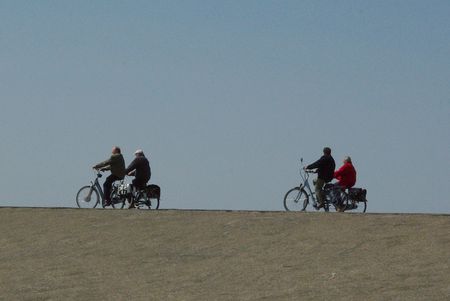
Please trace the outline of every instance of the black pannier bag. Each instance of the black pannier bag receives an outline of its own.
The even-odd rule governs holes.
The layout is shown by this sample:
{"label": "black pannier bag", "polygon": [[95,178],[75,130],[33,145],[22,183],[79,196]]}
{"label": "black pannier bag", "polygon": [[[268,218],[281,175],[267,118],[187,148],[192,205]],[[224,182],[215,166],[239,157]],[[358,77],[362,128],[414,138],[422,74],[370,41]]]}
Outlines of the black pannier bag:
{"label": "black pannier bag", "polygon": [[356,201],[360,202],[363,201],[367,201],[366,198],[367,190],[362,188],[349,188],[348,191],[349,198]]}
{"label": "black pannier bag", "polygon": [[159,199],[160,197],[160,188],[159,186],[154,184],[147,185],[147,189],[146,187],[148,197],[150,198],[154,198]]}

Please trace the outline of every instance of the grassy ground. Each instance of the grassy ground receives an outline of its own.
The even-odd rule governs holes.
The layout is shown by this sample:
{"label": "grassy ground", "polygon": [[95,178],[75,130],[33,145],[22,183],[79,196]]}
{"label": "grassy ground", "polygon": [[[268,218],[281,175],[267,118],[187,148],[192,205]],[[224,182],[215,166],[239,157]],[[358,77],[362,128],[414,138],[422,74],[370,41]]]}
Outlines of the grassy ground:
{"label": "grassy ground", "polygon": [[161,211],[19,208],[0,208],[0,300],[450,300],[450,215],[415,215],[260,212],[186,211]]}

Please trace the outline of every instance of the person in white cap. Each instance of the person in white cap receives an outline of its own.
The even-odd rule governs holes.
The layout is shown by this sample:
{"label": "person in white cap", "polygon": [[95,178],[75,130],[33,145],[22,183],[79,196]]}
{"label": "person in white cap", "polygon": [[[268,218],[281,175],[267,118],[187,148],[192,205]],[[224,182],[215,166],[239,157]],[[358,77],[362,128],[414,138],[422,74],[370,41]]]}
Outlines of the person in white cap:
{"label": "person in white cap", "polygon": [[147,158],[146,158],[142,149],[135,150],[135,158],[129,165],[126,169],[126,174],[130,176],[136,176],[132,181],[132,185],[138,190],[144,189],[146,187],[147,183],[150,179],[151,175],[151,171],[149,162]]}

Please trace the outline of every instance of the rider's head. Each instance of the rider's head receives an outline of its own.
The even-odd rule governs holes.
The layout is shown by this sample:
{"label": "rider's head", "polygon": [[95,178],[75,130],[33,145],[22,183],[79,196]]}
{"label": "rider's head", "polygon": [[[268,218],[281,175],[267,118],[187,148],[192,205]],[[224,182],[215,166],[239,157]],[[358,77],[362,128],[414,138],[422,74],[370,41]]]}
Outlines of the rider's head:
{"label": "rider's head", "polygon": [[324,155],[331,155],[331,149],[329,147],[325,147],[323,150]]}
{"label": "rider's head", "polygon": [[115,154],[120,154],[121,152],[121,151],[120,147],[116,146],[115,145],[112,149],[112,153]]}
{"label": "rider's head", "polygon": [[343,162],[346,163],[352,163],[351,157],[349,156],[345,156]]}
{"label": "rider's head", "polygon": [[135,156],[139,157],[140,156],[144,156],[143,150],[141,149],[137,149],[139,150],[136,150],[134,154],[135,154]]}

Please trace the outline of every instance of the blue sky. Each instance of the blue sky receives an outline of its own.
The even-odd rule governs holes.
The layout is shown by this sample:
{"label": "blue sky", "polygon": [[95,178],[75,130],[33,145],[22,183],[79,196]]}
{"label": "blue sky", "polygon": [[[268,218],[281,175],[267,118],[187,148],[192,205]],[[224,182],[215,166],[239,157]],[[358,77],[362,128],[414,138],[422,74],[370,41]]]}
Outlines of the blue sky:
{"label": "blue sky", "polygon": [[298,165],[300,156],[308,163],[318,159],[324,146],[330,146],[339,167],[345,155],[351,155],[358,173],[357,186],[368,188],[369,212],[405,212],[450,213],[450,1],[0,1],[0,151],[1,181],[0,206],[50,206],[73,207],[76,191],[93,179],[91,165],[107,158],[113,145],[121,146],[127,163],[132,160],[135,149],[142,147],[152,162],[152,182],[162,186],[162,208],[234,209],[239,210],[282,210],[283,193],[298,184]]}

